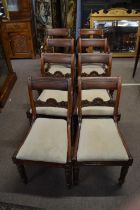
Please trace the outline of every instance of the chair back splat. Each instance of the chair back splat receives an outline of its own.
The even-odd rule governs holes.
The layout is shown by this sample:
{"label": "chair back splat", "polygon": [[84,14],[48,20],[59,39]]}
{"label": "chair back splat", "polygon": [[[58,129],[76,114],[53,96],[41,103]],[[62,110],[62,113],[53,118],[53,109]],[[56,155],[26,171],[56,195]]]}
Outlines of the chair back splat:
{"label": "chair back splat", "polygon": [[[118,115],[119,115],[118,111],[120,98],[121,88],[121,81],[120,77],[102,77],[86,78],[82,78],[78,77],[78,116],[81,121],[83,117],[106,117],[110,117],[114,119],[116,121],[118,121]],[[88,106],[91,110],[91,107],[97,107],[101,108],[102,107],[107,108],[107,107],[112,109],[112,113],[111,114],[107,112],[105,113],[107,114],[94,114],[88,115],[88,114],[84,114],[84,111],[87,112],[83,109],[86,108],[87,110]],[[108,92],[109,96],[107,99],[100,98],[100,97],[96,92],[95,94],[94,90],[105,90]],[[88,91],[90,91],[90,96],[88,99]],[[86,99],[85,97],[86,95]]]}
{"label": "chair back splat", "polygon": [[105,76],[111,76],[112,64],[112,56],[111,54],[101,53],[97,54],[91,53],[79,53],[78,56],[78,76],[86,77]]}
{"label": "chair back splat", "polygon": [[[41,56],[41,72],[42,76],[46,76],[57,77],[61,78],[62,77],[67,77],[65,78],[71,77],[72,79],[72,83],[74,80],[74,68],[75,62],[74,60],[75,58],[74,54],[58,53],[42,53]],[[52,69],[53,67],[53,71]],[[59,66],[56,66],[57,65]]]}

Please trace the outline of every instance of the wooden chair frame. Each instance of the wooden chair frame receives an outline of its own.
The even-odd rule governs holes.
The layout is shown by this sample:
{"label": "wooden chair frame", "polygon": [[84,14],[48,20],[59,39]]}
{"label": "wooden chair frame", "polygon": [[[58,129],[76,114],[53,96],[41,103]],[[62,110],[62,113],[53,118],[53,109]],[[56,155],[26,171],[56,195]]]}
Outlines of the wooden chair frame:
{"label": "wooden chair frame", "polygon": [[[73,54],[75,49],[74,48],[74,39],[72,38],[51,38],[53,39],[49,38],[46,38],[44,43],[44,47],[42,48],[41,52],[47,52],[47,49],[51,47],[53,49],[53,53],[55,53],[55,49],[61,48],[60,50],[60,52],[63,47],[64,51],[65,52],[71,52],[69,53]],[[46,50],[43,49],[46,48]]]}
{"label": "wooden chair frame", "polygon": [[[66,78],[71,77],[72,79],[72,83],[74,80],[74,70],[75,60],[75,56],[74,54],[58,53],[42,53],[41,56],[41,75],[44,77],[49,76],[53,77],[57,77],[61,78],[62,77]],[[47,62],[48,64],[48,70],[49,68],[51,63],[56,64],[65,64],[70,66],[71,70],[71,75],[69,74],[63,75],[60,71],[56,72],[56,74],[52,74],[48,72],[46,72],[44,67]]]}
{"label": "wooden chair frame", "polygon": [[44,38],[44,42],[42,46],[41,47],[41,52],[45,52],[46,44],[46,39],[51,38],[51,39],[56,38],[71,38],[71,30],[67,28],[52,28],[50,29],[46,29],[46,33]]}
{"label": "wooden chair frame", "polygon": [[[87,77],[104,76],[111,76],[112,64],[112,55],[110,54],[105,54],[101,53],[103,54],[86,53],[79,53],[78,56],[78,76]],[[84,64],[103,64],[104,66],[105,72],[102,74],[98,74],[98,72],[94,71],[93,70],[90,74],[84,73],[86,72],[82,73],[82,65]]]}
{"label": "wooden chair frame", "polygon": [[97,47],[103,50],[104,53],[109,53],[109,48],[107,38],[102,39],[96,38],[90,38],[82,39],[84,38],[79,38],[78,41],[78,52],[81,53],[83,52],[83,48],[89,48],[88,51],[91,52],[92,52],[94,47]]}
{"label": "wooden chair frame", "polygon": [[[79,167],[84,166],[122,166],[120,175],[119,179],[119,183],[121,186],[124,182],[126,175],[128,171],[129,166],[132,165],[133,160],[131,155],[123,138],[120,132],[117,124],[118,120],[118,109],[120,97],[121,87],[121,80],[120,78],[112,77],[109,78],[105,77],[99,78],[101,77],[89,78],[80,78],[79,76],[78,81],[78,126],[76,134],[75,145],[74,149],[73,162],[73,182],[74,184],[78,184],[79,176]],[[122,142],[125,148],[129,158],[128,161],[123,161],[125,160],[119,161],[104,161],[106,160],[100,161],[88,161],[78,162],[77,159],[77,154],[79,142],[81,125],[83,116],[82,115],[81,100],[82,102],[81,95],[81,90],[84,89],[95,89],[93,88],[100,89],[107,89],[111,91],[117,90],[117,93],[114,108],[114,112],[113,119],[117,126],[118,132],[122,140]],[[97,118],[97,117],[98,116],[94,117]]]}
{"label": "wooden chair frame", "polygon": [[[35,90],[40,91],[46,89],[52,89],[67,90],[68,92],[68,105],[67,124],[67,138],[68,142],[67,155],[67,160],[66,164],[55,163],[49,162],[38,161],[28,160],[21,160],[16,158],[16,156],[21,147],[26,139],[26,137],[18,149],[14,154],[12,158],[13,162],[17,165],[18,170],[24,183],[27,183],[28,181],[24,166],[24,164],[33,164],[38,165],[36,164],[52,167],[60,167],[65,168],[66,181],[69,188],[70,186],[71,188],[72,180],[72,173],[71,154],[71,126],[72,108],[72,104],[71,79],[67,79],[47,78],[41,78],[33,79],[29,78],[28,81],[28,89],[31,107],[32,108],[32,126],[37,118],[36,107],[35,102],[33,96],[33,90]],[[30,131],[32,127],[30,129],[26,136],[27,138],[27,136]]]}
{"label": "wooden chair frame", "polygon": [[102,29],[94,29],[82,28],[80,29],[79,30],[79,38],[88,37],[95,38],[99,37],[97,38],[104,38],[104,30]]}
{"label": "wooden chair frame", "polygon": [[70,36],[71,32],[72,31],[68,28],[52,28],[50,29],[46,29],[46,35],[44,40],[45,42],[46,38],[55,38],[53,37],[57,38],[61,37],[66,38],[70,38],[71,34]]}

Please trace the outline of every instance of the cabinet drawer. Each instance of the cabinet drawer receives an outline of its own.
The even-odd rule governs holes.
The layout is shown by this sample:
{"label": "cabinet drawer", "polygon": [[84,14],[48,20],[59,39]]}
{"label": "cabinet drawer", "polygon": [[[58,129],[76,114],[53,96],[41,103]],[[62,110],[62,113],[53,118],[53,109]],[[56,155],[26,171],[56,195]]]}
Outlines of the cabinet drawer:
{"label": "cabinet drawer", "polygon": [[6,27],[7,31],[15,31],[24,30],[28,30],[28,24],[26,23],[6,23]]}

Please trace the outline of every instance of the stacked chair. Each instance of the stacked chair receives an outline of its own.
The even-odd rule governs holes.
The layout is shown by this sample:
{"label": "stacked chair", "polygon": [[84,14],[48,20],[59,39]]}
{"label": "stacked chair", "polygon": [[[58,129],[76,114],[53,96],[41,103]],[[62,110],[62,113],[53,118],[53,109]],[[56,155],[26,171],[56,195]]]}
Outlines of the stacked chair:
{"label": "stacked chair", "polygon": [[[121,166],[121,171],[118,184],[123,185],[129,166],[132,165],[133,159],[123,138],[119,130],[118,123],[120,119],[120,115],[118,111],[121,91],[121,79],[118,77],[111,77],[112,65],[112,56],[110,53],[108,43],[106,38],[104,38],[103,30],[80,29],[77,44],[77,52],[74,46],[74,39],[70,37],[70,29],[47,29],[46,36],[41,51],[41,78],[28,78],[28,88],[31,108],[27,111],[27,115],[30,120],[31,127],[20,148],[14,153],[13,160],[17,167],[24,182],[28,181],[24,165],[29,164],[43,164],[49,167],[61,167],[65,169],[65,174],[67,186],[70,187],[79,183],[79,175],[80,167],[85,166]],[[86,49],[93,49],[90,53]],[[36,96],[35,91],[40,95]],[[50,48],[53,48],[51,53]]]}

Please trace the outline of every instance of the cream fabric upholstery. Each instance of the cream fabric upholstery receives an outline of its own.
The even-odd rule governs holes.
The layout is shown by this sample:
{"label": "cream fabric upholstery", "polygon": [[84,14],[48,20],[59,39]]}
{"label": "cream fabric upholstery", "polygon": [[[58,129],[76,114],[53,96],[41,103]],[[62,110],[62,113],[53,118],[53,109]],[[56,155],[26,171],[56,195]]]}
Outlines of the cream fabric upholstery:
{"label": "cream fabric upholstery", "polygon": [[128,156],[120,137],[116,126],[113,120],[114,119],[83,119],[82,122],[80,134],[79,145],[77,156],[77,160],[80,161],[98,161],[102,160],[107,161],[111,161],[109,160],[115,161],[124,160],[128,160]]}
{"label": "cream fabric upholstery", "polygon": [[51,65],[48,71],[52,74],[53,74],[58,71],[63,73],[64,74],[68,74],[66,73],[70,74],[71,72],[71,68],[66,66],[62,65],[51,64]]}
{"label": "cream fabric upholstery", "polygon": [[97,72],[99,74],[103,74],[105,71],[102,65],[94,64],[91,64],[87,65],[82,65],[82,73],[84,73],[84,72],[88,74],[89,74],[93,71]]}
{"label": "cream fabric upholstery", "polygon": [[67,159],[67,123],[65,120],[55,119],[38,118],[33,125],[24,143],[18,153],[16,157],[18,159],[27,160],[40,161],[51,162],[62,163],[66,163]]}
{"label": "cream fabric upholstery", "polygon": [[89,106],[87,107],[83,107],[82,110],[82,115],[109,115],[110,116],[111,115],[112,116],[114,112],[114,107],[100,106]]}
{"label": "cream fabric upholstery", "polygon": [[39,97],[38,96],[38,100],[40,100],[44,102],[48,99],[51,98],[56,99],[57,102],[66,101],[68,101],[68,92],[67,91],[55,90],[43,90]]}
{"label": "cream fabric upholstery", "polygon": [[90,89],[92,90],[89,89],[87,90],[82,90],[82,100],[85,100],[92,101],[93,99],[99,97],[97,98],[101,98],[105,101],[111,100],[110,99],[109,95],[107,91],[108,90],[102,89]]}

